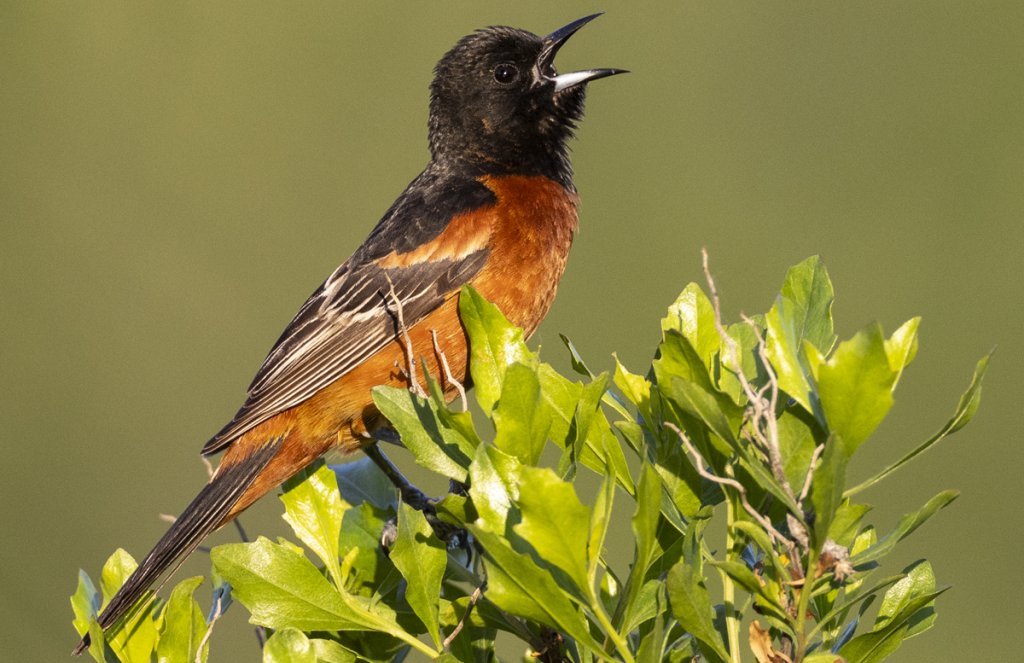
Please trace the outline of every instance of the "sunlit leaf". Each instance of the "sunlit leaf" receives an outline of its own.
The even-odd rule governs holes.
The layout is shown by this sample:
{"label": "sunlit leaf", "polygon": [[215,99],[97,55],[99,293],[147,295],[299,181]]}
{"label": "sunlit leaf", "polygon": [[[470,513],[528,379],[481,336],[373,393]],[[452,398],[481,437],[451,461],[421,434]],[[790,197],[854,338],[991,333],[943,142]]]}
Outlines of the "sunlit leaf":
{"label": "sunlit leaf", "polygon": [[442,580],[447,558],[446,546],[437,538],[423,514],[403,502],[399,508],[397,540],[391,550],[390,558],[407,582],[406,598],[410,606],[423,623],[437,648],[441,649],[441,640],[438,614]]}
{"label": "sunlit leaf", "polygon": [[[208,628],[202,611],[192,595],[203,581],[203,577],[194,577],[180,581],[172,591],[162,615],[159,639],[156,650],[158,663],[195,663],[201,642]],[[199,660],[206,661],[208,653],[208,644],[199,656]]]}
{"label": "sunlit leaf", "polygon": [[528,349],[523,338],[523,331],[511,325],[497,307],[486,300],[470,286],[464,286],[461,292],[459,302],[460,317],[469,339],[470,367],[476,398],[483,411],[489,413],[500,397],[507,366],[517,362],[535,366],[537,359]]}
{"label": "sunlit leaf", "polygon": [[693,565],[680,562],[670,570],[667,580],[668,595],[673,614],[683,628],[698,640],[703,651],[711,653],[724,661],[730,659],[721,634],[715,627],[713,622],[714,614],[708,592],[704,584],[704,579]]}
{"label": "sunlit leaf", "polygon": [[262,659],[263,663],[317,663],[317,658],[312,645],[307,636],[299,630],[294,628],[285,628],[273,634],[264,645]]}
{"label": "sunlit leaf", "polygon": [[872,433],[888,412],[892,405],[892,389],[897,374],[890,367],[880,326],[873,324],[857,333],[852,339],[840,343],[831,358],[818,368],[818,390],[822,409],[830,430],[840,436],[847,456],[851,455]]}
{"label": "sunlit leaf", "polygon": [[304,469],[286,482],[281,499],[285,507],[284,518],[301,542],[314,552],[323,563],[338,587],[343,586],[339,563],[339,540],[344,513],[350,507],[341,498],[334,472],[320,460]]}
{"label": "sunlit leaf", "polygon": [[507,367],[500,398],[493,413],[496,430],[494,445],[501,450],[514,456],[527,465],[536,465],[544,448],[551,425],[552,413],[541,398],[541,390],[536,368],[518,362]]}
{"label": "sunlit leaf", "polygon": [[894,390],[904,369],[912,362],[916,355],[918,348],[918,331],[921,319],[920,317],[914,317],[907,321],[890,336],[884,343],[886,354],[889,360],[890,367],[896,374],[893,384]]}
{"label": "sunlit leaf", "polygon": [[873,545],[862,552],[855,555],[851,558],[851,563],[856,566],[879,558],[889,553],[896,545],[900,541],[908,536],[941,509],[948,505],[959,496],[959,492],[954,490],[948,490],[940,493],[927,502],[920,510],[907,514],[902,517],[894,530],[879,540]]}

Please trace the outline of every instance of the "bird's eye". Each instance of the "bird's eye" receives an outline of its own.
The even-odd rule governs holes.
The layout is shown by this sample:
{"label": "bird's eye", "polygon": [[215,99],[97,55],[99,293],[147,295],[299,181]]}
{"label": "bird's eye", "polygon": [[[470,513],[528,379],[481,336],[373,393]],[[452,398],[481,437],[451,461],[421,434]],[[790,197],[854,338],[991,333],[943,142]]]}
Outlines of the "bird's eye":
{"label": "bird's eye", "polygon": [[519,70],[515,65],[508,63],[501,63],[496,66],[493,71],[494,80],[501,84],[509,84],[515,81],[519,75]]}

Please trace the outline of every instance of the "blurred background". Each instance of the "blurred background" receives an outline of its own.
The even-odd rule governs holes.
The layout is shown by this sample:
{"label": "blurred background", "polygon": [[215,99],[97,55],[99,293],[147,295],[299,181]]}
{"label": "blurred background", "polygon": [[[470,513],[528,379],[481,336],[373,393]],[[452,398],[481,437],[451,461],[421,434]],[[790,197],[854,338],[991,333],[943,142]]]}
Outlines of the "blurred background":
{"label": "blurred background", "polygon": [[[1016,0],[972,3],[926,0],[844,3],[607,2],[601,3],[415,3],[398,9],[374,3],[65,3],[10,1],[0,4],[0,416],[3,454],[0,563],[0,639],[6,660],[64,660],[75,641],[68,600],[81,567],[97,578],[103,561],[119,545],[140,557],[166,528],[156,514],[178,512],[206,479],[197,450],[234,412],[266,352],[302,301],[356,246],[426,160],[427,88],[435,61],[462,35],[489,24],[510,24],[542,34],[600,8],[609,13],[583,30],[558,57],[561,70],[614,65],[634,73],[593,84],[573,155],[582,202],[581,230],[555,307],[533,341],[556,366],[569,370],[557,333],[569,335],[594,368],[609,368],[613,351],[635,371],[647,367],[664,309],[689,280],[701,280],[699,248],[707,246],[728,317],[767,309],[789,265],[821,253],[836,286],[836,328],[844,338],[876,319],[890,332],[910,316],[923,315],[920,355],[901,383],[894,410],[851,471],[855,481],[914,447],[946,422],[979,357],[998,344],[976,422],[865,496],[882,531],[943,488],[960,488],[963,497],[907,540],[888,567],[892,573],[920,556],[932,559],[939,581],[955,587],[940,599],[936,629],[903,645],[897,661],[990,661],[1015,659],[1024,645],[1020,575],[1015,567],[1022,540],[1020,407],[1024,318],[1024,5]],[[259,660],[240,605],[217,627],[211,661]],[[251,535],[284,533],[278,500],[268,497],[243,519]],[[209,573],[208,559],[198,553],[179,576]]]}

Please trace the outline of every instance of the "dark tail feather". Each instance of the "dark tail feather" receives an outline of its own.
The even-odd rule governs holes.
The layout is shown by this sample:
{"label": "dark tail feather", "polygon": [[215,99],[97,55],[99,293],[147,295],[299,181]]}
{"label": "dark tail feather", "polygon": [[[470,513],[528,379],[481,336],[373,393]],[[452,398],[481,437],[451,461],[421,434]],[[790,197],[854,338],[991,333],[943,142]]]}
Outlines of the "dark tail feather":
{"label": "dark tail feather", "polygon": [[[206,536],[219,527],[246,490],[275,455],[283,439],[276,438],[239,462],[220,470],[192,501],[111,599],[97,620],[105,632],[126,618],[141,597],[168,570],[173,573]],[[78,656],[89,646],[90,638],[86,633],[72,652]]]}

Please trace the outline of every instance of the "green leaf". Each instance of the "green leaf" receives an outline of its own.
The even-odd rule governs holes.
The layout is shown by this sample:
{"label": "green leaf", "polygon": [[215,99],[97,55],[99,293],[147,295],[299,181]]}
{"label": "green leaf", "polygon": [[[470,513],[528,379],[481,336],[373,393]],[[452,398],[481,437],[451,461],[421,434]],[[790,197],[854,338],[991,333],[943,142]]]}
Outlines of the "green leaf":
{"label": "green leaf", "polygon": [[283,517],[303,544],[313,551],[324,564],[338,588],[342,588],[344,583],[339,566],[339,541],[344,513],[350,508],[341,498],[334,472],[321,461],[317,461],[295,475],[284,484],[284,491],[281,498],[286,510]]}
{"label": "green leaf", "polygon": [[311,639],[310,642],[316,657],[317,663],[356,663],[357,659],[357,655],[333,640],[317,639]]}
{"label": "green leaf", "polygon": [[390,558],[407,582],[406,599],[413,610],[423,623],[431,637],[437,649],[442,649],[438,614],[442,580],[447,560],[446,546],[434,535],[433,530],[422,513],[403,502],[399,506],[397,539],[391,551]]}
{"label": "green leaf", "polygon": [[251,623],[277,629],[292,626],[304,631],[345,631],[376,630],[389,634],[432,656],[432,650],[398,625],[393,610],[381,603],[336,590],[307,558],[288,545],[276,544],[261,536],[255,543],[227,544],[214,548],[211,555],[215,571],[233,586],[233,596],[251,612]]}
{"label": "green leaf", "polygon": [[780,388],[796,400],[809,412],[813,412],[810,394],[811,390],[801,358],[801,351],[805,340],[823,352],[827,352],[834,342],[831,308],[834,296],[832,286],[825,268],[819,257],[814,256],[793,267],[788,271],[780,293],[766,317],[767,336],[766,353],[775,370]]}
{"label": "green leaf", "polygon": [[612,520],[612,512],[615,490],[615,484],[614,477],[609,474],[605,478],[597,495],[591,514],[588,536],[587,549],[588,580],[587,587],[592,591],[596,581],[607,532]]}
{"label": "green leaf", "polygon": [[[178,583],[172,591],[162,615],[160,633],[156,651],[158,663],[194,663],[199,653],[199,646],[208,629],[203,613],[193,597],[195,591],[203,581],[203,576],[185,579]],[[203,648],[199,660],[206,661],[208,653],[208,645]]]}
{"label": "green leaf", "polygon": [[895,616],[884,625],[870,632],[856,637],[848,642],[840,649],[839,654],[845,658],[848,663],[877,663],[892,654],[911,633],[913,617],[933,603],[935,598],[943,593],[945,589],[935,591],[928,592],[910,599]]}
{"label": "green leaf", "polygon": [[464,286],[461,291],[459,302],[460,317],[469,341],[470,369],[477,401],[485,413],[489,414],[500,397],[507,367],[517,362],[533,366],[537,363],[536,356],[527,349],[522,330],[513,326],[495,305],[487,301],[471,286]]}
{"label": "green leaf", "polygon": [[983,378],[992,355],[990,353],[980,359],[976,366],[971,382],[966,391],[962,394],[955,412],[948,422],[934,435],[895,463],[869,479],[848,490],[845,496],[850,497],[874,485],[887,477],[946,437],[960,430],[972,419],[980,404]]}
{"label": "green leaf", "polygon": [[[884,596],[878,612],[874,626],[875,630],[885,627],[899,617],[913,600],[921,596],[935,592],[937,586],[931,564],[925,560],[920,560],[904,570],[905,576],[888,590]],[[904,638],[912,637],[929,629],[934,623],[936,617],[933,601],[918,609],[909,619],[909,628]]]}
{"label": "green leaf", "polygon": [[712,304],[702,289],[695,283],[690,283],[670,306],[666,316],[661,322],[662,333],[673,331],[680,333],[688,340],[708,369],[712,366],[714,356],[721,346],[721,340],[715,324],[714,311]]}
{"label": "green leaf", "polygon": [[97,618],[101,604],[101,597],[88,574],[83,570],[79,570],[78,581],[75,593],[71,596],[70,600],[74,615],[73,624],[78,634],[82,636],[89,632],[90,623]]}
{"label": "green leaf", "polygon": [[588,597],[593,593],[588,583],[587,548],[591,511],[580,502],[571,483],[562,481],[550,469],[525,467],[520,472],[519,503],[522,521],[513,527],[514,531],[525,539],[536,550],[539,557],[563,571],[575,583],[577,596]]}
{"label": "green leaf", "polygon": [[889,361],[890,367],[896,374],[893,384],[894,390],[904,369],[912,362],[916,355],[918,348],[918,331],[921,319],[920,317],[914,317],[906,322],[885,341],[885,350]]}
{"label": "green leaf", "polygon": [[479,519],[474,523],[477,527],[484,528],[502,536],[506,534],[506,521],[513,502],[519,495],[519,478],[523,467],[516,458],[488,445],[481,445],[477,450],[474,460],[470,467],[470,486],[469,493]]}
{"label": "green leaf", "polygon": [[920,510],[907,514],[902,517],[894,530],[865,550],[853,556],[850,561],[855,567],[867,562],[879,559],[893,550],[897,543],[908,536],[941,509],[948,505],[959,496],[959,492],[954,490],[948,490],[940,493],[927,502]]}
{"label": "green leaf", "polygon": [[387,477],[370,458],[364,456],[357,460],[335,465],[328,465],[335,473],[338,487],[343,500],[354,506],[360,506],[364,501],[380,509],[397,509],[396,489]]}
{"label": "green leaf", "polygon": [[699,571],[689,564],[681,561],[669,571],[667,582],[668,595],[673,614],[683,628],[699,641],[700,647],[704,652],[713,654],[723,660],[731,660],[720,632],[714,627],[714,614],[709,595]]}
{"label": "green leaf", "polygon": [[514,363],[507,368],[500,398],[492,414],[496,429],[494,446],[516,457],[525,465],[537,465],[546,443],[551,424],[551,412],[542,399],[537,369],[520,363]]}
{"label": "green leaf", "polygon": [[897,374],[890,367],[880,326],[874,324],[857,333],[851,340],[840,343],[832,357],[818,368],[818,389],[822,410],[831,431],[841,437],[848,458],[869,437],[888,412],[893,403],[892,390]]}
{"label": "green leaf", "polygon": [[376,406],[398,431],[403,445],[412,453],[418,464],[430,470],[460,482],[465,480],[466,471],[474,450],[474,445],[454,429],[442,422],[430,401],[412,394],[408,389],[385,386],[377,386],[372,391],[373,399]]}
{"label": "green leaf", "polygon": [[[136,604],[145,607],[132,609],[120,628],[106,633],[106,639],[111,649],[123,663],[149,662],[158,637],[155,618],[161,602],[154,600],[154,592],[148,591]],[[122,549],[118,549],[109,557],[102,570],[101,583],[104,607],[135,569],[137,564],[133,557]]]}
{"label": "green leaf", "polygon": [[277,632],[267,640],[264,646],[262,659],[263,663],[316,663],[317,658],[310,640],[304,633],[297,629],[288,627]]}
{"label": "green leaf", "polygon": [[488,572],[487,599],[509,613],[542,623],[569,635],[584,645],[612,659],[590,633],[590,625],[549,573],[535,564],[531,556],[512,548],[506,539],[474,523],[469,528],[483,548]]}
{"label": "green leaf", "polygon": [[832,523],[843,500],[844,484],[848,459],[841,439],[834,434],[825,442],[825,448],[813,477],[811,487],[811,501],[814,507],[815,515],[813,529],[815,548],[819,551],[827,538]]}

